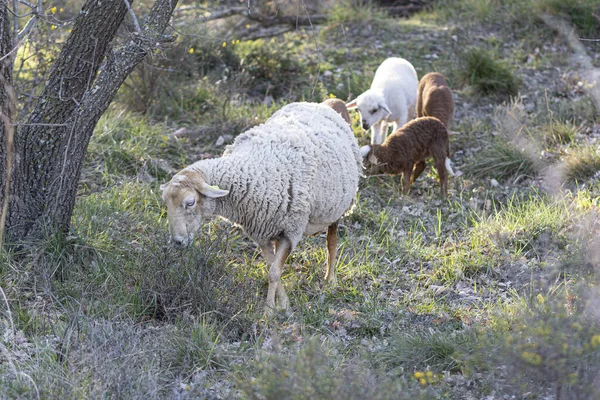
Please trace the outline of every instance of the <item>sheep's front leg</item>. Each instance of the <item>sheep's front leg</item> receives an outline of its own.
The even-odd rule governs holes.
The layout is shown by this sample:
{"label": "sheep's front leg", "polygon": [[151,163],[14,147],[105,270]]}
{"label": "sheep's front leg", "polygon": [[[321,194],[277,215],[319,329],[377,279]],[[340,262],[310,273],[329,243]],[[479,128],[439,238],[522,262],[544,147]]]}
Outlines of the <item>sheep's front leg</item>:
{"label": "sheep's front leg", "polygon": [[331,284],[336,284],[335,264],[336,265],[337,248],[338,240],[337,231],[338,223],[337,221],[328,227],[326,241],[328,255],[327,264],[327,268],[325,276],[325,280]]}
{"label": "sheep's front leg", "polygon": [[270,315],[275,309],[275,298],[276,294],[279,299],[280,305],[282,309],[286,309],[288,304],[288,299],[281,282],[281,276],[285,262],[291,251],[292,246],[289,240],[285,239],[281,239],[278,243],[273,262],[270,266],[268,275],[269,281],[265,312]]}
{"label": "sheep's front leg", "polygon": [[275,260],[275,254],[273,244],[274,243],[270,242],[266,244],[260,244],[261,251],[264,259],[269,267],[272,265]]}
{"label": "sheep's front leg", "polygon": [[377,144],[381,144],[379,143],[380,129],[380,124],[381,123],[377,122],[371,126],[371,145]]}

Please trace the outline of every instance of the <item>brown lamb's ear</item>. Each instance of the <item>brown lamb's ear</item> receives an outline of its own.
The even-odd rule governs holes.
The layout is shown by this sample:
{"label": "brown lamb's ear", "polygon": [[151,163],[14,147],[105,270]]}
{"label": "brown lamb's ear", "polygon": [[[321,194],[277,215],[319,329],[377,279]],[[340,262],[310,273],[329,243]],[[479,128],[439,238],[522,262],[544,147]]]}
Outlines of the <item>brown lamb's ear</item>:
{"label": "brown lamb's ear", "polygon": [[349,111],[357,108],[356,99],[346,104],[346,106]]}

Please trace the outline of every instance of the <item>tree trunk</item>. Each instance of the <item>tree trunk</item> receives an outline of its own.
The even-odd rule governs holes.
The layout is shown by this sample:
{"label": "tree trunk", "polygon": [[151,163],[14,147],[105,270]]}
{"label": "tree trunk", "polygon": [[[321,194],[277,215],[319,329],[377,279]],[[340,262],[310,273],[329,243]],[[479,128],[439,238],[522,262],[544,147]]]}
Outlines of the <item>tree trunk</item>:
{"label": "tree trunk", "polygon": [[42,238],[57,233],[63,233],[68,230],[76,196],[77,187],[86,150],[97,121],[109,105],[121,84],[136,65],[161,44],[174,38],[162,35],[178,0],[157,0],[140,32],[134,32],[121,48],[110,52],[109,46],[128,10],[124,0],[87,0],[66,43],[51,70],[45,88],[24,124],[19,127],[15,140],[15,161],[7,221],[7,239],[13,243],[21,243]]}

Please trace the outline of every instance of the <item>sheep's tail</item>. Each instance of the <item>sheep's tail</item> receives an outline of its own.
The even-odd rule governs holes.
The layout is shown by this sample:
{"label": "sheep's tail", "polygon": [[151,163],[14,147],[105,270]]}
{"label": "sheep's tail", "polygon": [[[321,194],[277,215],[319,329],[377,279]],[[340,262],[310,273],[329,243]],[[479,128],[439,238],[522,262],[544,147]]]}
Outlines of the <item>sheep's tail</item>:
{"label": "sheep's tail", "polygon": [[446,157],[445,162],[445,166],[450,176],[455,176],[455,174],[452,168],[452,163],[450,159],[451,158]]}

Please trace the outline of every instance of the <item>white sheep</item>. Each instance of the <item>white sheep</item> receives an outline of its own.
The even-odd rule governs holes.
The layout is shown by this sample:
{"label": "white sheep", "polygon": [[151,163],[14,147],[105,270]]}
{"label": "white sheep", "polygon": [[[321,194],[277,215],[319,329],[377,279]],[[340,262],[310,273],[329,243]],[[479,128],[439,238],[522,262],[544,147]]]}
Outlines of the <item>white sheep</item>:
{"label": "white sheep", "polygon": [[377,69],[370,88],[345,106],[350,110],[358,109],[360,113],[363,129],[367,130],[371,127],[371,144],[382,144],[387,136],[388,124],[392,125],[392,131],[403,125],[408,121],[416,117],[417,90],[419,82],[414,68],[405,58],[387,58]]}
{"label": "white sheep", "polygon": [[280,109],[264,123],[241,134],[226,149],[222,157],[198,161],[176,174],[169,183],[161,186],[163,198],[166,202],[171,239],[175,247],[184,248],[191,244],[194,234],[200,227],[204,219],[213,216],[220,216],[242,227],[249,237],[258,243],[269,266],[269,282],[266,306],[268,314],[274,309],[276,294],[281,308],[287,308],[288,299],[280,280],[285,261],[303,236],[315,234],[327,228],[328,262],[325,279],[334,282],[338,220],[352,207],[362,170],[362,161],[357,142],[349,125],[336,111],[326,105],[310,103],[292,103]]}

